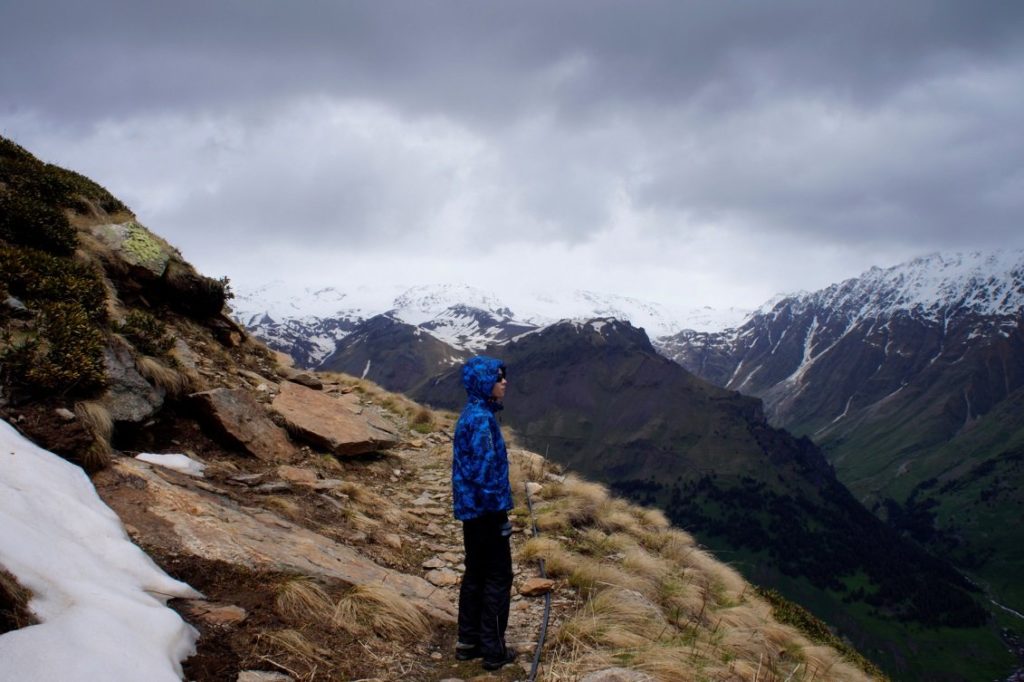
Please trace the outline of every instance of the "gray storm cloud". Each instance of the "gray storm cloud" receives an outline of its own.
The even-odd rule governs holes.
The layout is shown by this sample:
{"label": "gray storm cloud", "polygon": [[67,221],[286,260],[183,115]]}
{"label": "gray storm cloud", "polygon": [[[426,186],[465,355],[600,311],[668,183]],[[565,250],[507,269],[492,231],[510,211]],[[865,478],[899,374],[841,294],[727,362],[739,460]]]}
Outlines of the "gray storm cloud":
{"label": "gray storm cloud", "polygon": [[[923,250],[990,248],[1023,243],[1018,221],[1024,202],[1024,138],[1017,123],[1024,118],[1024,6],[1019,3],[903,2],[564,2],[273,2],[266,0],[158,3],[65,1],[6,4],[0,24],[0,130],[48,160],[74,167],[104,182],[189,254],[300,245],[317,250],[404,250],[421,258],[477,257],[509,244],[585,252],[596,258],[675,263],[706,280],[739,276],[734,263],[808,258],[793,251],[802,243],[839,275]],[[764,286],[807,286],[778,272]],[[845,261],[820,254],[847,253]]]}

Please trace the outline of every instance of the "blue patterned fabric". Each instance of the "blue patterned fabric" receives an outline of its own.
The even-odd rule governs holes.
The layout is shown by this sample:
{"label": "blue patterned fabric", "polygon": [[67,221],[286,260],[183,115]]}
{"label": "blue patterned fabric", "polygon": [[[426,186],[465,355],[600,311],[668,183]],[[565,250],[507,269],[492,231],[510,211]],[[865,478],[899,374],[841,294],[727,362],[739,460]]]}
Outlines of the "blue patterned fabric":
{"label": "blue patterned fabric", "polygon": [[494,385],[504,373],[504,364],[496,359],[484,356],[477,356],[468,360],[462,369],[462,381],[468,396],[467,403],[460,416],[455,429],[452,477],[454,512],[456,518],[463,521],[476,518],[490,512],[507,511],[513,507],[506,446],[494,413],[503,407],[491,395]]}

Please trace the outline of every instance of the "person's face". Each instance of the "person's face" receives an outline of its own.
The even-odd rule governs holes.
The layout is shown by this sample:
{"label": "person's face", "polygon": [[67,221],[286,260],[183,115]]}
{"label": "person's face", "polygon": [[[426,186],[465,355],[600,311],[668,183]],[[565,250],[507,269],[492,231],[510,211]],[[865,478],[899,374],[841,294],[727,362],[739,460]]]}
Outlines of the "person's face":
{"label": "person's face", "polygon": [[494,385],[491,396],[499,401],[503,400],[506,392],[507,385],[507,381],[505,377],[501,377]]}

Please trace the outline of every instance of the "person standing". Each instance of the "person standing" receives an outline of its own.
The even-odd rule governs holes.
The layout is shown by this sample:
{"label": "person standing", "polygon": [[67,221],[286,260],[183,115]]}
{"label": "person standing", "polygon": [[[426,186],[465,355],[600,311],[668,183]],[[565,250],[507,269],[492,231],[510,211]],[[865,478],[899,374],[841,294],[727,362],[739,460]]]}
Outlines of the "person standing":
{"label": "person standing", "polygon": [[509,613],[512,570],[510,545],[511,527],[507,513],[513,506],[506,447],[495,413],[502,409],[507,383],[504,364],[499,360],[484,356],[476,356],[467,361],[461,370],[462,381],[467,393],[467,402],[456,425],[453,446],[452,480],[454,516],[462,522],[465,553],[465,570],[460,590],[456,658],[463,661],[482,657],[485,670],[496,670],[515,660],[516,652],[506,645],[504,637]]}

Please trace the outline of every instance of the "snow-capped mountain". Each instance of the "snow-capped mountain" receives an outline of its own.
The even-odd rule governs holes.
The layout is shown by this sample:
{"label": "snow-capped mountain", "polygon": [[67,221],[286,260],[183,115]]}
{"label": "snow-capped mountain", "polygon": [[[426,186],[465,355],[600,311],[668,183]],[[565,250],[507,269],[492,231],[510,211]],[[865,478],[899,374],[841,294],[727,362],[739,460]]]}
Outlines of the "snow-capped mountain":
{"label": "snow-capped mountain", "polygon": [[[859,276],[815,292],[785,297],[759,309],[741,326],[718,333],[684,332],[660,341],[661,351],[696,374],[719,385],[763,398],[771,421],[821,441],[839,459],[852,434],[870,429],[875,438],[889,432],[880,426],[894,414],[906,412],[903,426],[921,430],[920,439],[896,439],[905,452],[915,450],[918,440],[946,443],[1024,385],[1024,250],[995,253],[935,254],[886,269],[873,268]],[[864,480],[848,482],[857,490],[864,492],[883,490],[896,473],[885,466]],[[890,460],[898,470],[900,460],[892,453]]]}
{"label": "snow-capped mountain", "polygon": [[617,295],[578,290],[569,292],[512,292],[502,296],[461,284],[422,285],[409,288],[392,286],[362,287],[346,291],[331,287],[290,290],[285,282],[277,281],[257,288],[240,290],[232,303],[236,319],[275,349],[291,354],[301,366],[316,367],[337,349],[338,343],[367,320],[381,314],[420,329],[458,351],[474,352],[565,319],[617,318],[644,329],[652,339],[684,329],[718,330],[738,324],[749,312],[740,309],[684,308]]}

